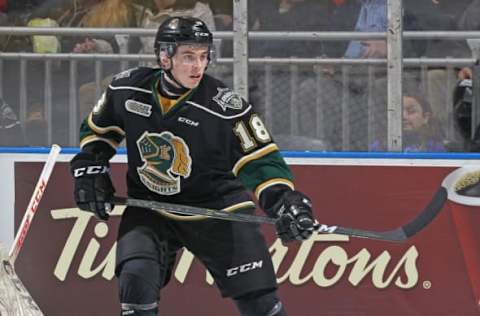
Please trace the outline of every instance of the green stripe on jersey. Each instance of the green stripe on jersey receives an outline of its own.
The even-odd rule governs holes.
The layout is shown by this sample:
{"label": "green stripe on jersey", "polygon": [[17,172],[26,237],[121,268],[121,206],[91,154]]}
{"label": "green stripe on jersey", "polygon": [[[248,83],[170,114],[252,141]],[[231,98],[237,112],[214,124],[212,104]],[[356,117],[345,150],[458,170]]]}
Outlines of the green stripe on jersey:
{"label": "green stripe on jersey", "polygon": [[293,177],[291,172],[280,153],[281,152],[275,151],[258,159],[248,162],[239,172],[238,177],[247,188],[252,191],[259,185],[271,179],[283,178],[293,182]]}
{"label": "green stripe on jersey", "polygon": [[123,135],[121,135],[114,131],[111,131],[104,134],[99,134],[92,130],[88,124],[87,119],[89,118],[85,119],[84,119],[81,125],[79,135],[80,143],[87,137],[95,135],[103,138],[111,140],[114,142],[119,144],[123,139]]}

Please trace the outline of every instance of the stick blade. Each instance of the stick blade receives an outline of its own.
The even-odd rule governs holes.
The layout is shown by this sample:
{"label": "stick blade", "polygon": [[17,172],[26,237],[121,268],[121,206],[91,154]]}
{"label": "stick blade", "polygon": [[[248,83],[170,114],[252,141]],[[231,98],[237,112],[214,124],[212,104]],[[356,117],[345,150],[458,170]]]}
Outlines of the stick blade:
{"label": "stick blade", "polygon": [[392,230],[384,231],[376,231],[352,228],[336,226],[331,226],[321,225],[319,233],[333,233],[351,236],[360,238],[364,238],[376,240],[395,242],[403,242],[407,240],[418,233],[434,220],[443,207],[447,199],[448,194],[446,189],[441,186],[434,195],[429,203],[414,219],[400,227]]}
{"label": "stick blade", "polygon": [[406,234],[403,228],[398,228],[394,230],[386,231],[376,231],[359,229],[343,227],[338,226],[334,232],[336,234],[346,235],[348,236],[375,240],[393,242],[402,242],[410,238]]}
{"label": "stick blade", "polygon": [[411,237],[419,232],[434,220],[434,219],[443,208],[448,196],[447,190],[442,186],[441,186],[434,195],[429,203],[419,215],[410,222],[401,227],[407,237]]}

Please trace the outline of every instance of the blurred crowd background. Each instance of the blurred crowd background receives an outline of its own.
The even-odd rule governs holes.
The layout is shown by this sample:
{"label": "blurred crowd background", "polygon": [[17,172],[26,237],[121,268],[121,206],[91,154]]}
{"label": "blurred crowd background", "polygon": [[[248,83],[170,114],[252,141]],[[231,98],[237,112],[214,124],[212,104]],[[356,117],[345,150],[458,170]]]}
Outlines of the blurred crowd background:
{"label": "blurred crowd background", "polygon": [[[249,100],[263,117],[279,145],[285,150],[356,151],[387,151],[387,64],[335,63],[302,64],[294,61],[307,58],[364,59],[382,59],[388,57],[386,40],[297,40],[263,39],[249,41],[249,56],[266,60],[249,65]],[[21,35],[13,31],[0,33],[0,146],[47,146],[54,142],[66,146],[77,146],[78,125],[90,110],[115,73],[136,66],[153,66],[153,37],[120,34],[96,36],[62,35]],[[464,61],[477,59],[478,43],[477,39],[404,39],[403,58],[434,58],[440,61],[433,64],[406,65],[403,70],[403,150],[411,152],[479,152],[480,140],[472,113],[476,108],[474,94],[476,65]],[[0,0],[0,27],[146,28],[155,30],[166,17],[173,15],[192,15],[205,21],[212,32],[232,31],[234,17],[232,0]],[[250,31],[358,32],[386,32],[388,25],[386,0],[250,0],[248,4],[248,26]],[[403,27],[405,31],[480,31],[480,0],[403,0]],[[212,64],[207,71],[233,85],[233,64],[225,62]],[[227,60],[233,56],[232,39],[215,40],[218,60]],[[105,60],[98,58],[98,54],[151,54],[151,60]],[[82,54],[86,57],[80,60],[47,57],[65,53]],[[287,63],[269,63],[274,58],[289,58]],[[27,58],[20,53],[35,53],[40,58]]]}

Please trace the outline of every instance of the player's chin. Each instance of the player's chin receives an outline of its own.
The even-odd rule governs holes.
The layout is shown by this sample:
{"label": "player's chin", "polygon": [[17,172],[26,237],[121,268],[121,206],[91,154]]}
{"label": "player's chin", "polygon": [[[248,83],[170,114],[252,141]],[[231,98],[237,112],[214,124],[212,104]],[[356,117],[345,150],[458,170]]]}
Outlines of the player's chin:
{"label": "player's chin", "polygon": [[199,82],[200,84],[201,77],[189,77],[183,85],[188,88],[191,89],[192,89],[198,86]]}

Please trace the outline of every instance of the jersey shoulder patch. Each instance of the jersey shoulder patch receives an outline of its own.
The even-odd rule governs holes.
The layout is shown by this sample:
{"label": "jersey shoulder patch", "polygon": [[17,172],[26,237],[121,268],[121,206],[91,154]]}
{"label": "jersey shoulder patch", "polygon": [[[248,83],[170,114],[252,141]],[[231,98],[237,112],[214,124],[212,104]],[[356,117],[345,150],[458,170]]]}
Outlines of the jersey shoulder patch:
{"label": "jersey shoulder patch", "polygon": [[243,107],[243,101],[240,95],[227,87],[216,87],[217,91],[216,95],[212,99],[214,103],[216,103],[225,113],[228,109],[237,110],[241,110]]}
{"label": "jersey shoulder patch", "polygon": [[212,77],[205,75],[203,82],[198,88],[199,90],[191,100],[189,103],[195,103],[194,105],[199,108],[202,108],[206,111],[216,116],[226,119],[235,118],[241,116],[250,110],[251,106],[247,104],[243,98],[238,93],[227,87],[220,81]]}

